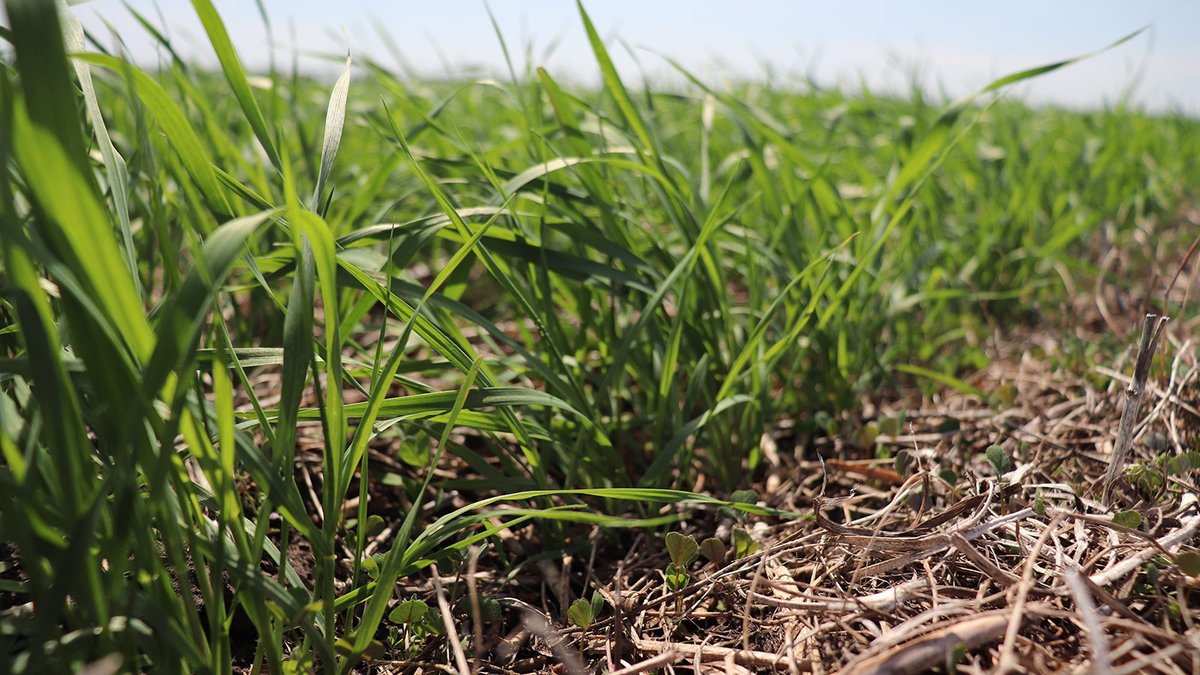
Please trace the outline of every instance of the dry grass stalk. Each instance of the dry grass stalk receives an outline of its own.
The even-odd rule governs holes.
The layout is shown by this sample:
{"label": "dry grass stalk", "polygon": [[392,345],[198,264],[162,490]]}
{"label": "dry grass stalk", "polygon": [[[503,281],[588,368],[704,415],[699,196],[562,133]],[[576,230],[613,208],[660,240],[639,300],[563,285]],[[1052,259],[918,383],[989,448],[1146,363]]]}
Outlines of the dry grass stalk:
{"label": "dry grass stalk", "polygon": [[440,574],[435,563],[431,566],[434,586],[435,585],[437,601],[447,633],[447,641],[453,654],[459,675],[471,675],[471,669],[462,647],[455,625],[455,621],[444,586],[441,582]]}
{"label": "dry grass stalk", "polygon": [[609,675],[635,675],[654,670],[675,663],[680,657],[679,653],[672,648],[658,655],[642,661],[610,672]]}
{"label": "dry grass stalk", "polygon": [[1112,671],[1107,640],[1096,608],[1083,577],[1076,565],[1069,563],[1066,567],[1065,578],[1079,618],[1079,622],[1084,626],[1092,662],[1092,672],[1096,675],[1111,675]]}
{"label": "dry grass stalk", "polygon": [[1117,437],[1112,456],[1104,481],[1103,504],[1108,505],[1111,500],[1111,491],[1116,480],[1124,470],[1126,457],[1133,439],[1134,429],[1154,353],[1168,317],[1148,313],[1145,318],[1134,371],[1134,375],[1126,392],[1124,407],[1120,420]]}
{"label": "dry grass stalk", "polygon": [[915,640],[903,644],[886,652],[851,664],[839,671],[839,675],[862,675],[878,673],[887,673],[891,675],[904,675],[923,672],[944,664],[950,652],[960,645],[967,649],[971,649],[996,639],[1003,633],[1010,620],[1008,613],[995,613],[969,618],[926,634]]}
{"label": "dry grass stalk", "polygon": [[635,646],[640,650],[652,653],[659,652],[671,652],[679,656],[686,655],[696,657],[702,662],[725,661],[729,660],[737,665],[753,667],[759,669],[779,669],[795,667],[802,671],[808,671],[812,668],[806,663],[796,663],[789,657],[769,652],[700,645],[673,643],[651,640],[635,640]]}

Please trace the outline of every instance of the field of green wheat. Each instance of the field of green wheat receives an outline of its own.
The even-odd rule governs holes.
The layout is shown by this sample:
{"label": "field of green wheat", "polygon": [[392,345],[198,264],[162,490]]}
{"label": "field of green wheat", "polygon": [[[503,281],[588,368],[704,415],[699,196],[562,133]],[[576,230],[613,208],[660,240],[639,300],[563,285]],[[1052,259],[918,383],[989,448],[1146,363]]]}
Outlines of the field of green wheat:
{"label": "field of green wheat", "polygon": [[[186,672],[476,672],[524,604],[574,636],[615,610],[593,579],[636,540],[669,547],[668,590],[698,581],[691,542],[661,537],[706,513],[742,524],[703,555],[750,555],[757,546],[753,523],[812,517],[747,493],[769,477],[772,430],[788,428],[801,458],[822,438],[873,451],[876,437],[902,432],[877,411],[884,402],[943,392],[1000,407],[1012,396],[974,377],[1026,332],[1072,331],[1073,301],[1103,287],[1131,291],[1176,272],[1196,231],[1183,220],[1200,187],[1200,121],[1118,105],[1091,113],[1031,108],[1004,95],[1013,84],[1072,64],[1035,64],[958,102],[806,85],[708,84],[678,67],[687,84],[670,90],[632,84],[633,73],[618,73],[581,5],[602,86],[569,88],[541,68],[493,81],[414,81],[354,52],[330,82],[285,68],[248,74],[210,0],[193,1],[221,69],[207,71],[177,57],[159,71],[129,63],[86,34],[61,3],[7,0],[0,99],[0,672]],[[1124,337],[1068,349],[1062,365],[1125,349]],[[541,666],[580,666],[547,646]],[[176,49],[149,17],[138,17],[171,56]]]}

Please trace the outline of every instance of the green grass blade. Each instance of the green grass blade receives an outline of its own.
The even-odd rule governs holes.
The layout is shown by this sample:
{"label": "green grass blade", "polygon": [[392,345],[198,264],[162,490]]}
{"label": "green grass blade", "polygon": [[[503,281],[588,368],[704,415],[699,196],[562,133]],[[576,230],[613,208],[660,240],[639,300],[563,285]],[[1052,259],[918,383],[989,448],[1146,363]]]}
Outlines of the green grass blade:
{"label": "green grass blade", "polygon": [[[464,260],[473,252],[475,247],[504,210],[500,208],[476,234],[452,255],[425,292],[405,326],[404,330],[384,368],[374,374],[371,393],[367,401],[343,465],[343,484],[337,488],[343,492],[348,489],[353,468],[361,462],[367,448],[368,432],[373,426],[400,364],[400,360],[413,330],[414,320],[431,297],[440,290],[447,280],[453,275]],[[352,415],[348,406],[347,415]]]}
{"label": "green grass blade", "polygon": [[276,212],[264,212],[231,221],[216,229],[207,239],[195,265],[180,288],[171,297],[160,312],[155,328],[156,336],[155,349],[143,374],[143,390],[146,397],[153,398],[171,374],[181,370],[185,362],[191,361],[191,352],[195,347],[209,311],[221,291],[224,280],[232,270],[235,263],[250,244],[262,225],[274,216]]}
{"label": "green grass blade", "polygon": [[280,399],[278,411],[278,423],[275,430],[275,460],[279,470],[291,476],[295,446],[297,413],[299,409],[313,358],[313,311],[315,299],[314,293],[316,274],[314,260],[310,246],[305,243],[300,248],[288,302],[288,308],[283,320],[282,380],[280,386]]}
{"label": "green grass blade", "polygon": [[330,96],[326,117],[317,182],[312,198],[310,208],[316,211],[319,207],[326,183],[329,178],[342,138],[351,73],[351,58],[347,57],[343,71],[335,83]]}
{"label": "green grass blade", "polygon": [[[54,5],[20,0],[9,4],[10,19],[17,33],[15,45],[25,95],[24,106],[17,106],[14,121],[14,152],[29,182],[31,190],[54,225],[43,232],[49,241],[56,242],[61,252],[81,274],[89,294],[103,307],[138,358],[147,358],[154,343],[136,287],[113,236],[113,227],[100,203],[87,164],[80,124],[75,114],[77,107]],[[63,193],[73,195],[69,200],[61,197]]]}
{"label": "green grass blade", "polygon": [[[140,296],[141,288],[135,255],[129,211],[129,185],[130,179],[126,162],[112,143],[106,123],[100,109],[90,70],[86,64],[75,62],[74,67],[84,98],[87,116],[91,124],[105,165],[108,170],[107,178],[122,239],[122,252],[131,277]],[[78,20],[68,8],[65,0],[55,0],[60,17],[64,22],[66,48],[70,54],[83,52],[83,30]]]}
{"label": "green grass blade", "polygon": [[210,0],[192,0],[193,5],[204,27],[228,82],[248,122],[271,162],[278,171],[283,167],[274,141],[233,46],[226,30],[223,22]]}
{"label": "green grass blade", "polygon": [[84,54],[76,58],[105,68],[126,77],[163,129],[164,133],[211,209],[219,219],[233,214],[217,180],[210,154],[178,106],[167,94],[160,84],[142,71],[114,57],[98,54]]}
{"label": "green grass blade", "polygon": [[919,366],[911,364],[896,364],[895,369],[901,372],[928,379],[953,388],[964,393],[986,400],[986,395],[978,388],[965,381],[948,374],[935,371]]}
{"label": "green grass blade", "polygon": [[[409,546],[420,508],[412,508],[406,516],[393,542],[393,547],[385,557],[379,573],[378,584],[384,588],[391,588],[399,577],[409,556]],[[464,407],[467,398],[480,372],[483,359],[477,358],[467,373],[465,382],[456,395],[450,411],[450,418],[444,428],[418,494],[425,494],[429,487],[434,472],[445,449],[455,420]],[[364,653],[387,609],[390,594],[377,594],[369,601],[355,635],[352,657]],[[343,673],[348,672],[355,659],[350,658],[344,668]]]}
{"label": "green grass blade", "polygon": [[628,92],[622,82],[603,42],[585,10],[581,1],[577,0],[577,5],[588,39],[601,70],[605,89],[614,100],[626,121],[646,150],[653,152],[654,146],[646,127],[630,98]]}

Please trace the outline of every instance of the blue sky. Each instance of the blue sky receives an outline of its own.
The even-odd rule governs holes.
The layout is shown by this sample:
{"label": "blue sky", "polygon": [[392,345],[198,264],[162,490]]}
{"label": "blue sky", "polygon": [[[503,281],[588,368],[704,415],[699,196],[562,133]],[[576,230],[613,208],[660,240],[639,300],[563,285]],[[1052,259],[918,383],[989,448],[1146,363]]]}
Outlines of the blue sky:
{"label": "blue sky", "polygon": [[[1150,30],[1118,49],[1018,88],[1017,94],[1030,101],[1093,109],[1114,101],[1138,79],[1134,100],[1150,110],[1178,108],[1196,116],[1200,110],[1200,2],[1119,1],[906,2],[851,0],[846,2],[671,0],[593,0],[585,4],[625,77],[668,78],[671,71],[659,54],[672,57],[716,84],[724,76],[811,73],[822,83],[854,86],[862,79],[874,89],[904,90],[916,69],[929,90],[941,85],[953,96],[967,93],[1006,73],[1095,50],[1136,29],[1150,24]],[[276,58],[289,64],[293,50],[300,51],[302,65],[315,71],[329,66],[320,56],[350,52],[393,63],[377,33],[376,22],[390,34],[407,61],[419,72],[436,75],[469,72],[498,75],[505,73],[503,55],[482,1],[264,0],[276,32]],[[595,82],[596,70],[574,3],[567,0],[493,0],[491,8],[520,70],[529,59],[562,79]],[[139,63],[151,67],[160,57],[148,36],[118,0],[94,0],[73,7],[86,26],[111,45],[107,20]],[[216,64],[190,3],[185,0],[126,0],[156,23],[164,21],[181,52],[204,62]],[[252,68],[263,68],[269,57],[262,24],[253,0],[214,0],[244,61]]]}

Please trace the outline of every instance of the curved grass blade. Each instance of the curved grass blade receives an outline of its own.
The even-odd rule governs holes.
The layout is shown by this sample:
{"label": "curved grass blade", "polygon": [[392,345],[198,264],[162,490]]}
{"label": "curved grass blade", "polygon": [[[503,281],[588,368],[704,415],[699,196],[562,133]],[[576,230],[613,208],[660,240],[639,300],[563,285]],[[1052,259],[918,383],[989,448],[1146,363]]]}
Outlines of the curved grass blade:
{"label": "curved grass blade", "polygon": [[295,450],[297,412],[300,406],[310,367],[313,362],[313,310],[314,304],[315,268],[311,247],[304,243],[300,251],[289,297],[288,308],[284,316],[281,390],[274,444],[275,462],[280,471],[290,476]]}
{"label": "curved grass blade", "polygon": [[737,405],[750,402],[752,397],[744,395],[734,395],[719,400],[712,408],[705,411],[678,429],[672,438],[659,451],[639,482],[640,486],[647,487],[661,483],[666,477],[677,454],[688,438],[702,430],[712,418]]}
{"label": "curved grass blade", "polygon": [[351,59],[348,55],[343,71],[336,81],[331,93],[327,110],[317,182],[310,204],[310,210],[318,210],[325,185],[330,175],[341,141],[345,119],[348,91],[351,75]]}
{"label": "curved grass blade", "polygon": [[928,379],[953,388],[961,392],[986,400],[986,395],[983,391],[967,382],[949,374],[939,372],[911,364],[898,364],[893,367],[901,372]]}
{"label": "curved grass blade", "polygon": [[606,90],[616,103],[622,114],[638,138],[643,148],[650,152],[654,153],[654,146],[645,125],[633,104],[599,35],[584,8],[581,0],[577,0],[577,6],[594,54],[600,67]]}
{"label": "curved grass blade", "polygon": [[270,160],[277,170],[282,170],[281,160],[265,120],[226,30],[223,22],[210,0],[193,0],[192,3],[207,33],[228,82],[247,120]]}
{"label": "curved grass blade", "polygon": [[[456,399],[457,391],[439,391],[398,397],[380,399],[375,405],[365,402],[345,404],[344,413],[348,419],[361,419],[372,409],[377,409],[379,416],[390,417],[425,415],[445,412]],[[562,410],[585,420],[584,415],[559,398],[538,390],[518,387],[481,387],[471,391],[465,398],[466,409],[471,410],[490,407],[541,406]],[[310,421],[320,419],[321,410],[316,408],[301,408],[296,419]],[[267,416],[272,415],[274,411],[266,410]]]}
{"label": "curved grass blade", "polygon": [[735,172],[731,172],[729,181],[725,184],[694,241],[660,284],[657,290],[646,302],[638,318],[632,327],[625,331],[618,346],[613,351],[613,358],[604,375],[601,390],[608,391],[625,371],[625,366],[631,356],[630,352],[632,344],[639,338],[656,314],[656,310],[677,282],[690,276],[709,241],[725,222],[719,215],[721,211],[720,207],[729,194]]}
{"label": "curved grass blade", "polygon": [[[445,192],[420,164],[389,113],[388,117],[395,139],[409,160],[409,164],[427,190],[433,195],[443,213],[448,217],[463,237],[471,238],[471,230],[462,219]],[[563,356],[548,330],[526,296],[485,247],[479,246],[478,252],[488,271],[506,290],[513,295],[534,321],[543,337],[545,345],[554,357],[561,360]],[[523,429],[521,420],[506,409],[503,414],[510,416],[514,434],[519,438],[521,450],[540,484],[546,485],[546,467],[544,461],[533,444],[529,443],[528,433]],[[582,386],[568,375],[568,380],[575,391],[575,400],[582,405],[588,405],[588,399],[583,393]],[[485,383],[491,383],[490,374],[484,369]]]}
{"label": "curved grass blade", "polygon": [[[385,579],[382,572],[376,581],[344,594],[338,598],[337,606],[340,611],[365,601],[380,602],[386,607],[387,598],[374,590],[380,586],[389,587],[397,579],[418,569],[417,563],[430,556],[434,548],[447,539],[480,521],[471,515],[501,502],[525,502],[548,497],[591,497],[599,499],[661,504],[694,505],[712,508],[727,507],[755,515],[788,518],[804,518],[804,514],[746,503],[721,500],[704,494],[670,489],[636,487],[632,488],[557,489],[533,490],[490,497],[459,508],[440,517],[423,530],[399,556],[400,569],[394,578]],[[607,527],[626,527],[631,521],[621,516],[580,516]],[[521,510],[525,516],[537,517],[538,509]],[[387,555],[393,555],[394,547]]]}
{"label": "curved grass blade", "polygon": [[175,151],[210,208],[221,220],[233,214],[217,180],[210,153],[201,141],[176,103],[171,100],[161,85],[144,72],[122,60],[102,54],[83,54],[76,57],[125,76],[163,129],[168,141]]}
{"label": "curved grass blade", "polygon": [[[91,298],[95,298],[139,359],[148,357],[154,343],[139,295],[124,258],[112,235],[114,229],[99,201],[87,162],[81,126],[75,115],[77,107],[54,5],[22,1],[9,3],[9,12],[14,28],[15,47],[25,95],[22,105],[15,106],[13,149],[33,193],[50,220],[41,233],[57,246],[78,273]],[[64,200],[63,193],[73,196]]]}
{"label": "curved grass blade", "polygon": [[[827,255],[813,260],[803,269],[781,290],[755,326],[723,379],[723,383],[715,398],[719,401],[724,400],[738,380],[742,371],[750,362],[766,334],[772,317],[787,299],[791,291],[800,283],[807,280],[818,269],[819,263],[824,262],[827,270],[832,263],[836,254],[847,246],[854,237],[853,235],[842,242]],[[793,328],[787,331],[785,341],[795,340],[795,323]],[[797,318],[800,324],[812,314],[810,310],[803,313]],[[815,303],[810,301],[810,307],[815,308]],[[817,293],[813,297],[820,297]]]}
{"label": "curved grass blade", "polygon": [[[126,162],[112,143],[106,123],[100,109],[89,67],[83,63],[73,62],[74,67],[84,98],[88,118],[91,123],[104,164],[108,170],[106,178],[112,196],[114,209],[118,218],[126,263],[138,294],[142,294],[132,236],[128,197],[130,180]],[[64,38],[69,54],[83,51],[83,30],[78,20],[67,6],[66,0],[55,0],[59,14],[64,23]]]}

